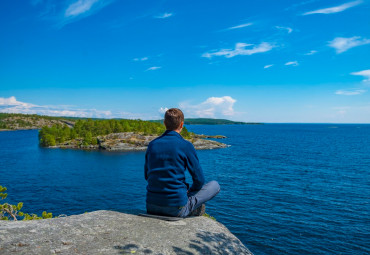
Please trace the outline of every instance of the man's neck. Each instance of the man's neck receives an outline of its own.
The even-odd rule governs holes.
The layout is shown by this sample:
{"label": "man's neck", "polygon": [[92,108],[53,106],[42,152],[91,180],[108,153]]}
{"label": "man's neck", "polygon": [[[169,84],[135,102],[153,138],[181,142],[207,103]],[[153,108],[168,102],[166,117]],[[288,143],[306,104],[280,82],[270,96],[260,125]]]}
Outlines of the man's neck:
{"label": "man's neck", "polygon": [[183,129],[179,129],[175,130],[166,130],[168,131],[172,131],[176,132],[180,134],[182,130]]}

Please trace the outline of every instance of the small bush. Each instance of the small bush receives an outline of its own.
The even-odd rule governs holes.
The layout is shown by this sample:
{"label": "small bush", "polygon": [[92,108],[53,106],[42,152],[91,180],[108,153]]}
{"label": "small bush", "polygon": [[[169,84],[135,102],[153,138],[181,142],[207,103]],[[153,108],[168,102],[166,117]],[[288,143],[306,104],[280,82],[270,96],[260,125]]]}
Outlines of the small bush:
{"label": "small bush", "polygon": [[[53,218],[52,213],[47,213],[45,210],[42,214],[42,216],[38,216],[37,214],[33,214],[23,213],[21,210],[23,206],[23,202],[20,202],[16,205],[12,205],[7,203],[1,204],[0,205],[0,220],[12,220],[17,221],[19,217],[23,217],[22,221],[23,220],[33,220],[42,219]],[[7,198],[7,193],[3,193],[7,190],[7,188],[0,185],[0,200],[3,200]]]}

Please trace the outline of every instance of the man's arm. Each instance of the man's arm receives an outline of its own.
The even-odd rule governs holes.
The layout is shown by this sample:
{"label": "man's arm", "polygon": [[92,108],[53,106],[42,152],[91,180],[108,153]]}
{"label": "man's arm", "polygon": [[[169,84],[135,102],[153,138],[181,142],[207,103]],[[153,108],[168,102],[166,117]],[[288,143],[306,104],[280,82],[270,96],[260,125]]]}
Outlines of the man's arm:
{"label": "man's arm", "polygon": [[201,189],[205,182],[204,174],[199,162],[199,160],[197,154],[193,145],[189,142],[189,144],[187,154],[187,168],[192,177],[193,183],[189,190],[189,192],[197,191]]}

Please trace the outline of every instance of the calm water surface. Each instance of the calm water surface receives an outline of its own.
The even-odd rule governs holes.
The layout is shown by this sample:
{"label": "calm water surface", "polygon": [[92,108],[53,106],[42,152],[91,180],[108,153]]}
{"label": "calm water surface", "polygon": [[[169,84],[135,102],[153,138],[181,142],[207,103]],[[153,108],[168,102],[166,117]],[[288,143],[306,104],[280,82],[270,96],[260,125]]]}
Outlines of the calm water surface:
{"label": "calm water surface", "polygon": [[[218,196],[207,204],[207,212],[225,225],[255,254],[370,254],[370,125],[279,124],[241,126],[235,125],[216,126],[192,125],[187,128],[193,132],[213,135],[220,134],[228,136],[222,141],[232,146],[225,149],[198,151],[200,160],[207,178],[218,180],[222,189]],[[122,153],[39,148],[38,144],[37,131],[27,131],[0,132],[0,185],[8,187],[8,202],[24,202],[24,211],[39,213],[45,210],[56,215],[63,214],[72,215],[102,209],[114,210],[136,214],[145,211],[145,189],[146,185],[143,174],[144,152]]]}

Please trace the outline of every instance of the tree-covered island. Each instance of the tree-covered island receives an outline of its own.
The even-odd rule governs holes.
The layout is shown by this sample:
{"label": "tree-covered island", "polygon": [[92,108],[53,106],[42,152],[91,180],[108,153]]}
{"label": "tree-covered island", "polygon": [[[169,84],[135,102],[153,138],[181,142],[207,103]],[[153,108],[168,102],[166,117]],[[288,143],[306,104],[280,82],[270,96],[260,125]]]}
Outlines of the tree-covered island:
{"label": "tree-covered island", "polygon": [[[80,149],[93,149],[131,151],[134,150],[145,150],[149,142],[160,135],[165,131],[164,125],[159,121],[151,121],[120,119],[92,119],[68,117],[59,117],[22,114],[18,114],[0,113],[0,130],[16,130],[39,129],[39,141],[41,146],[46,147],[52,147]],[[202,139],[203,138],[226,138],[223,136],[216,136],[198,135],[190,132],[184,127],[181,135],[192,143],[196,149],[210,149],[228,147],[225,144],[210,140]]]}
{"label": "tree-covered island", "polygon": [[[114,151],[126,151],[145,150],[150,141],[162,134],[165,130],[164,125],[160,123],[138,120],[119,119],[99,120],[86,119],[82,120],[77,120],[71,128],[65,124],[55,124],[50,127],[45,125],[39,132],[39,137],[40,145],[44,147],[53,147],[83,149],[100,149]],[[193,144],[196,149],[211,149],[228,147],[225,144],[210,140],[200,139],[203,138],[225,138],[218,136],[214,137],[197,135],[188,131],[185,126],[180,134]]]}

